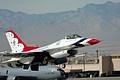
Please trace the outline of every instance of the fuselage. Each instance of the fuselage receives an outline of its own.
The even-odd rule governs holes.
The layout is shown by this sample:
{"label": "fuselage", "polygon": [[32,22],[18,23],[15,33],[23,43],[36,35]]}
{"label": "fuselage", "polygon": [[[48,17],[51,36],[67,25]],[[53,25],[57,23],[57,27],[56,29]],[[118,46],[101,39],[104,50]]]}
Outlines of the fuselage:
{"label": "fuselage", "polygon": [[61,68],[58,67],[53,65],[41,66],[36,65],[32,65],[32,66],[28,68],[23,68],[25,69],[21,68],[16,68],[4,67],[0,67],[0,74],[5,75],[9,75],[7,76],[12,75],[14,76],[17,77],[19,76],[20,77],[28,77],[28,80],[29,80],[29,77],[34,78],[34,77],[41,80],[46,80],[60,78],[64,72]]}
{"label": "fuselage", "polygon": [[54,58],[60,58],[69,56],[72,55],[67,52],[70,50],[77,50],[79,48],[88,46],[93,45],[99,42],[100,42],[100,40],[89,38],[81,37],[78,37],[74,38],[68,38],[62,39],[49,45],[35,49],[30,51],[31,52],[40,52],[44,51],[49,52],[50,56]]}

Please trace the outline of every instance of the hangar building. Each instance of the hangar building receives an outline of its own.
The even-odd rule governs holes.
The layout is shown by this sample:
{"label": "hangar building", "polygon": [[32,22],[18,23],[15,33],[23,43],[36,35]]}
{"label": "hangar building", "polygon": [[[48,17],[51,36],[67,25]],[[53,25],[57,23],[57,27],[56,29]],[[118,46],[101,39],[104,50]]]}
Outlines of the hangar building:
{"label": "hangar building", "polygon": [[98,56],[100,57],[93,59],[95,58],[91,59],[85,59],[85,58],[84,56],[82,60],[76,60],[78,61],[74,60],[74,65],[72,61],[71,65],[70,63],[67,64],[64,70],[69,73],[70,72],[75,72],[80,73],[84,72],[89,73],[93,73],[94,71],[94,73],[98,72],[98,76],[120,76],[120,54],[114,54],[110,56]]}

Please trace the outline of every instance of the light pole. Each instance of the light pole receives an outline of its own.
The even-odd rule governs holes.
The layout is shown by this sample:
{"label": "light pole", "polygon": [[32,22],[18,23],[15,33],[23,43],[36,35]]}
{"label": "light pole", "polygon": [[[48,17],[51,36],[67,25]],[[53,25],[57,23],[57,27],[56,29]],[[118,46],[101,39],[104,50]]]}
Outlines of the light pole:
{"label": "light pole", "polygon": [[85,67],[86,59],[86,53],[83,53],[83,71],[85,71]]}
{"label": "light pole", "polygon": [[98,56],[99,58],[98,50],[96,50],[97,58],[97,63],[99,63],[99,61]]}

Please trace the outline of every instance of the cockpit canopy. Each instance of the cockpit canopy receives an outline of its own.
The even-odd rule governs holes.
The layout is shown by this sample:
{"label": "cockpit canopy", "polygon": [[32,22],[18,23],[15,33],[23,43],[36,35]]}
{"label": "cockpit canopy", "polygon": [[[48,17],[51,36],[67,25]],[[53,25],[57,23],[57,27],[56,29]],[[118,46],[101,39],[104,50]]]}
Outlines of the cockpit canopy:
{"label": "cockpit canopy", "polygon": [[72,39],[81,38],[82,36],[77,35],[79,34],[71,34],[73,35],[69,35],[64,38],[68,39]]}

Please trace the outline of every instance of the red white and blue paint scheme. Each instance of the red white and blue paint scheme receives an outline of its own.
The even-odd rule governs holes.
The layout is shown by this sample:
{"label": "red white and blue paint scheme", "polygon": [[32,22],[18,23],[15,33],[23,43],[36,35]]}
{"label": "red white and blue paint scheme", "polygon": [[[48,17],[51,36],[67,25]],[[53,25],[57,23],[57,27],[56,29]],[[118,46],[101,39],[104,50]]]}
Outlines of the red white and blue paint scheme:
{"label": "red white and blue paint scheme", "polygon": [[5,32],[5,34],[7,38],[10,45],[12,51],[8,53],[4,54],[7,56],[10,56],[13,57],[9,60],[4,62],[10,63],[14,63],[16,62],[20,64],[21,63],[27,63],[40,62],[44,65],[45,65],[50,61],[56,64],[61,64],[65,62],[66,62],[66,57],[72,56],[76,54],[77,54],[77,49],[83,47],[90,46],[96,44],[100,42],[101,41],[96,39],[90,38],[88,38],[82,37],[76,34],[70,35],[65,37],[65,38],[51,44],[43,47],[33,46],[27,46],[16,34],[13,30],[9,30]]}

